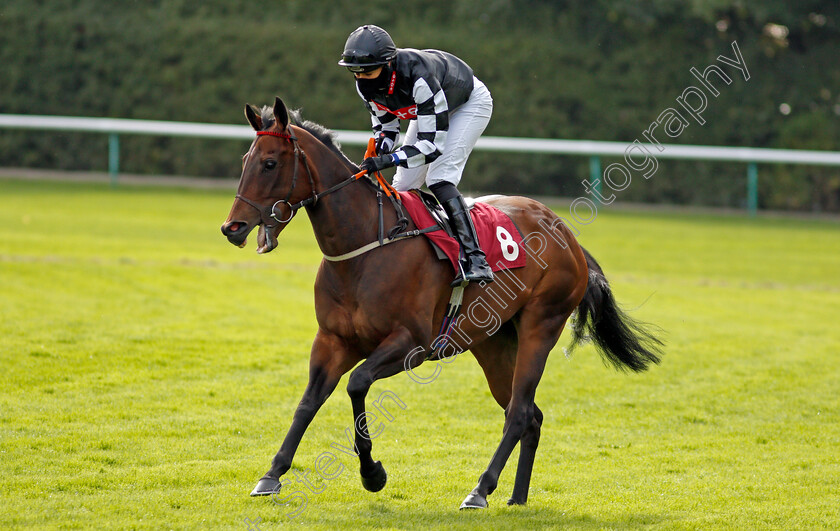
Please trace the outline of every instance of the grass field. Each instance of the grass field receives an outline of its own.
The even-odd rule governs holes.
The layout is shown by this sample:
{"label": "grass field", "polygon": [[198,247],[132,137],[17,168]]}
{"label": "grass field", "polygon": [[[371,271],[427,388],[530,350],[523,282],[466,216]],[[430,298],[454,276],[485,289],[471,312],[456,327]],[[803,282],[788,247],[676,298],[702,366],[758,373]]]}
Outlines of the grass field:
{"label": "grass field", "polygon": [[339,453],[343,472],[327,482],[314,472],[317,456],[343,442],[352,417],[344,379],[305,435],[292,470],[309,476],[317,493],[306,491],[306,507],[247,496],[281,443],[306,381],[310,342],[316,330],[311,290],[320,255],[304,215],[281,236],[279,250],[263,256],[231,246],[219,232],[234,193],[0,180],[0,528],[276,529],[284,527],[327,529],[527,528],[604,529],[839,529],[840,496],[840,222],[602,211],[579,239],[603,265],[619,300],[634,316],[664,328],[668,351],[661,366],[637,376],[607,369],[590,345],[564,357],[566,333],[550,359],[536,399],[546,416],[528,506],[509,508],[516,452],[485,512],[458,512],[458,505],[475,484],[499,441],[503,419],[473,358],[461,355],[430,385],[419,385],[403,374],[375,384],[370,397],[392,390],[405,404],[374,441],[374,454],[390,473],[387,487],[375,495],[361,488],[356,460]]}

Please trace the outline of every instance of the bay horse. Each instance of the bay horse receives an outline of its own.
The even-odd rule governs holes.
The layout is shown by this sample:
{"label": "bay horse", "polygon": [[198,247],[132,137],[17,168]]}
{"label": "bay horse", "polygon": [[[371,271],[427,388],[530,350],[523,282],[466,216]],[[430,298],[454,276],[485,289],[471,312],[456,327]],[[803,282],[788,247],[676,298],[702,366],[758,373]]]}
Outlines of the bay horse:
{"label": "bay horse", "polygon": [[[306,209],[323,256],[314,285],[315,306],[318,329],[311,348],[309,378],[287,434],[267,473],[259,480],[251,496],[277,493],[308,425],[347,371],[357,365],[347,384],[355,425],[355,441],[363,487],[374,492],[384,488],[387,476],[383,466],[372,458],[372,446],[366,423],[366,395],[374,382],[414,368],[427,359],[417,351],[434,345],[450,297],[453,272],[450,262],[438,260],[424,237],[407,238],[342,261],[334,259],[378,240],[382,219],[388,227],[398,222],[395,209],[381,208],[372,179],[360,178],[359,168],[342,153],[329,130],[311,122],[302,122],[296,111],[291,118],[283,101],[277,97],[273,106],[258,110],[247,104],[244,113],[257,135],[245,157],[236,198],[221,231],[231,243],[244,248],[248,234],[258,226],[258,253],[266,253],[277,247],[277,237],[301,207]],[[529,198],[494,195],[479,199],[507,214],[526,239],[521,245],[528,254],[527,266],[497,274],[496,283],[467,286],[463,296],[463,309],[480,302],[484,311],[499,317],[492,326],[468,310],[457,321],[450,345],[451,355],[470,350],[483,370],[493,396],[506,413],[502,439],[477,484],[460,508],[484,508],[516,443],[522,444],[510,504],[525,504],[544,415],[533,401],[549,354],[574,311],[572,345],[591,338],[605,361],[622,370],[641,371],[659,360],[661,340],[618,308],[600,265],[577,242],[569,227],[549,208]]]}

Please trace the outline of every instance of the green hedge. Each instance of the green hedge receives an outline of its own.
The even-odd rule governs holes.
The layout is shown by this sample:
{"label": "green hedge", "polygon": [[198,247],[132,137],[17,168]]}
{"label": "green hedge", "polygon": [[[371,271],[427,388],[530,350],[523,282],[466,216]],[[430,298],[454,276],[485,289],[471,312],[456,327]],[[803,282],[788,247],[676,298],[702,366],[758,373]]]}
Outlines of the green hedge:
{"label": "green hedge", "polygon": [[[693,122],[674,143],[840,150],[840,69],[836,68],[840,15],[838,2],[736,2],[684,0],[665,1],[429,0],[406,3],[371,1],[192,1],[124,2],[7,0],[0,9],[0,65],[0,112],[132,118],[241,124],[244,103],[267,104],[277,95],[312,119],[334,129],[364,129],[370,123],[346,71],[335,65],[347,34],[360,23],[371,22],[387,27],[400,47],[441,47],[466,59],[494,94],[495,110],[487,135],[606,140],[632,143],[690,85],[698,84],[688,71],[715,63],[718,55],[732,56],[730,43],[736,40],[752,76],[747,82],[732,68],[733,84],[719,87],[722,95],[709,101],[703,126]],[[510,193],[581,195],[589,164],[584,158],[476,153],[468,166],[463,188]],[[619,197],[624,200],[742,207],[746,169],[738,164],[663,161],[654,179],[637,178]],[[123,136],[122,169],[127,172],[231,177],[238,175],[246,142]],[[93,170],[106,169],[106,139],[99,135],[2,131],[0,135],[0,165]],[[838,211],[840,207],[840,168],[761,166],[760,207]],[[787,27],[785,37],[768,24]],[[784,102],[792,109],[786,116],[779,111]]]}

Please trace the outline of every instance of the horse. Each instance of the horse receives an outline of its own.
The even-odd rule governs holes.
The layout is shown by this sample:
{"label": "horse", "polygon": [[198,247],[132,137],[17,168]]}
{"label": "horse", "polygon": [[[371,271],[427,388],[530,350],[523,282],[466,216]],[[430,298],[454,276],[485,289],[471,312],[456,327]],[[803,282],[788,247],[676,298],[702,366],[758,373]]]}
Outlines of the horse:
{"label": "horse", "polygon": [[[279,97],[272,107],[245,106],[245,116],[257,134],[244,158],[237,194],[221,231],[231,243],[243,248],[251,231],[258,226],[258,254],[276,249],[279,235],[299,210],[305,207],[323,257],[313,287],[318,328],[311,347],[308,381],[285,438],[266,472],[250,494],[255,497],[277,493],[307,427],[345,373],[354,367],[347,384],[355,429],[355,445],[363,487],[375,493],[384,487],[388,477],[380,461],[373,461],[371,438],[367,432],[366,397],[373,382],[415,368],[429,358],[437,359],[470,350],[483,371],[495,401],[505,410],[502,439],[474,489],[465,497],[460,509],[486,509],[488,496],[495,490],[500,475],[517,443],[522,446],[509,505],[526,503],[543,417],[534,397],[549,354],[574,311],[572,347],[591,338],[605,362],[627,371],[642,371],[660,360],[662,341],[643,323],[637,322],[619,308],[602,269],[589,252],[579,245],[568,225],[549,208],[530,198],[496,195],[477,199],[506,213],[525,237],[520,247],[529,254],[526,266],[498,273],[495,283],[468,284],[463,293],[463,314],[456,319],[446,353],[434,349],[451,294],[452,264],[438,259],[424,237],[406,237],[382,246],[382,227],[398,223],[397,209],[382,208],[381,188],[341,151],[332,132],[317,124],[302,120],[296,110],[291,115]],[[404,236],[416,228],[410,220]]]}

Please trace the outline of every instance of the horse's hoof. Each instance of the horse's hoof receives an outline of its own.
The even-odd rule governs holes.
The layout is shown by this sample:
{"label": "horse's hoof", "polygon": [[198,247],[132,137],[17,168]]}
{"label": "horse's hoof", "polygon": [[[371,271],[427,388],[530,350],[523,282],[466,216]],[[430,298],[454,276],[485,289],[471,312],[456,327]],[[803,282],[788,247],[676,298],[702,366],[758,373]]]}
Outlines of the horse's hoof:
{"label": "horse's hoof", "polygon": [[278,479],[263,477],[259,481],[250,494],[250,496],[268,496],[279,491],[281,487],[281,484]]}
{"label": "horse's hoof", "polygon": [[387,474],[380,461],[376,461],[374,464],[375,468],[372,474],[368,475],[361,474],[361,480],[364,488],[371,492],[377,492],[381,490],[385,487],[387,480]]}
{"label": "horse's hoof", "polygon": [[518,505],[522,505],[522,506],[526,505],[526,501],[522,501],[516,500],[512,498],[507,501],[507,505],[509,506]]}
{"label": "horse's hoof", "polygon": [[484,509],[488,507],[488,503],[485,497],[474,493],[470,493],[465,499],[461,505],[459,510],[472,509]]}

